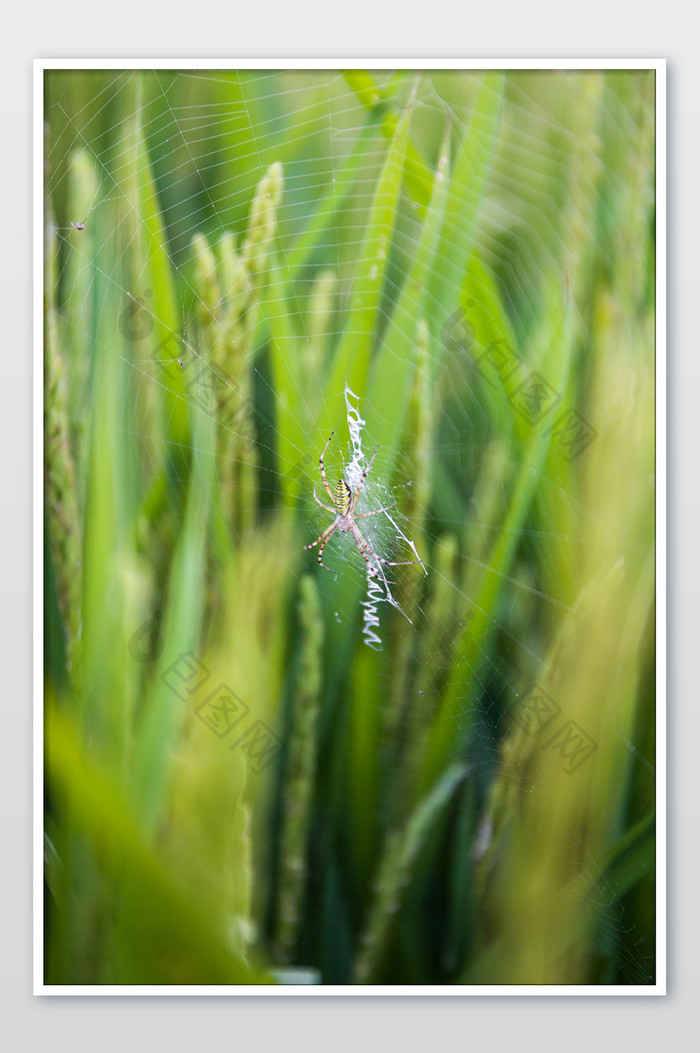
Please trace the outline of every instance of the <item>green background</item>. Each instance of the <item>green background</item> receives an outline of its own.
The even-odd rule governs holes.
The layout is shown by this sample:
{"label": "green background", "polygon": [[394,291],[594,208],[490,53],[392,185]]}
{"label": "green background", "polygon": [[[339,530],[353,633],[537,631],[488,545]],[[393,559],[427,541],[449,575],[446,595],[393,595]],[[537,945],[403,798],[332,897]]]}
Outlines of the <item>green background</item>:
{"label": "green background", "polygon": [[[266,983],[288,964],[313,968],[325,984],[649,984],[654,982],[654,75],[648,72],[146,72],[50,71],[45,84],[46,838],[45,977],[48,984]],[[326,457],[332,482],[347,459],[345,384],[359,396],[366,453],[380,445],[365,494],[369,510],[393,494],[401,524],[427,566],[399,568],[391,576],[402,611],[380,607],[382,651],[363,642],[364,564],[349,539],[334,538],[323,557],[338,575],[325,574],[303,549],[329,522],[312,500],[319,453],[333,427],[339,444]],[[245,717],[223,738],[196,712],[218,683],[233,692]],[[575,410],[593,440],[579,451],[559,422]],[[380,523],[371,543],[388,559],[411,559]],[[265,767],[250,742],[256,726],[275,746]],[[572,727],[590,746],[579,765],[564,746]],[[535,383],[553,405],[539,420],[529,396]],[[182,679],[182,655],[207,683]]]}

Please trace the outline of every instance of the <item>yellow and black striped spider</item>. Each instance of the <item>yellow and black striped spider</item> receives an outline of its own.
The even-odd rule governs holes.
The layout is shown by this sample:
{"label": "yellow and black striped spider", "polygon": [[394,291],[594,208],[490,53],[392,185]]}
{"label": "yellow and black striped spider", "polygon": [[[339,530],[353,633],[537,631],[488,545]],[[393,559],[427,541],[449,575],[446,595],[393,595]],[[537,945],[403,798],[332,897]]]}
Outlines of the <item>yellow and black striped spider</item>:
{"label": "yellow and black striped spider", "polygon": [[359,530],[356,520],[389,511],[395,504],[356,515],[355,510],[361,489],[374,461],[379,447],[376,448],[354,494],[343,478],[338,479],[333,490],[328,486],[324,466],[324,456],[334,434],[332,430],[319,459],[319,465],[324,488],[332,501],[332,507],[325,505],[317,498],[315,485],[313,495],[316,502],[326,511],[335,515],[335,519],[314,542],[303,547],[308,550],[319,544],[318,564],[331,571],[322,561],[323,550],[330,539],[337,530],[351,533],[358,549],[368,566],[370,575],[379,577],[378,562],[389,566],[408,565],[417,561],[392,562],[385,559],[374,552]]}

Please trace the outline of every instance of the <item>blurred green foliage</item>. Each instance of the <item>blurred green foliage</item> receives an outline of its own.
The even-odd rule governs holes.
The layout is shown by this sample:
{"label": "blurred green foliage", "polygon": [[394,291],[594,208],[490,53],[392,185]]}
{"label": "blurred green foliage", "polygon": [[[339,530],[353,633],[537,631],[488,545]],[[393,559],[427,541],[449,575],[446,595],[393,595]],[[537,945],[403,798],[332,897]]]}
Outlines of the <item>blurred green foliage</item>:
{"label": "blurred green foliage", "polygon": [[[323,984],[634,984],[654,982],[654,78],[646,71],[597,72],[61,71],[46,73],[46,448],[46,829],[45,976],[48,984],[266,984],[286,964],[316,968]],[[341,447],[327,455],[330,480],[342,469],[346,383],[358,397],[369,447],[380,446],[371,477],[393,488],[404,528],[429,569],[397,567],[395,594],[405,614],[380,603],[382,650],[366,647],[361,630],[366,581],[360,556],[334,538],[331,576],[302,550],[325,526],[312,497],[320,452],[332,428]]]}

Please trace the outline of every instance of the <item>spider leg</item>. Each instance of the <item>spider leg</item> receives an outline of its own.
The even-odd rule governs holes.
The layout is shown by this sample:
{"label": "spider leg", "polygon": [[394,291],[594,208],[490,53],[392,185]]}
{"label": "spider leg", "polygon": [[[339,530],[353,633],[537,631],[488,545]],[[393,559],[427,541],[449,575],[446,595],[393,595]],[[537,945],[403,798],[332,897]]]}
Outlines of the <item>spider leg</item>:
{"label": "spider leg", "polygon": [[356,541],[360,543],[373,558],[382,563],[388,566],[410,565],[420,563],[420,560],[406,561],[388,561],[374,552],[365,540],[354,522],[351,529]]}
{"label": "spider leg", "polygon": [[354,514],[353,518],[356,519],[379,514],[390,510],[396,507],[396,502],[390,506],[386,506],[376,510],[364,513],[358,514]]}
{"label": "spider leg", "polygon": [[305,550],[309,550],[317,545],[320,545],[318,556],[318,561],[319,565],[330,571],[332,570],[322,563],[322,556],[324,548],[338,527],[338,521],[336,520],[311,544],[304,546]]}
{"label": "spider leg", "polygon": [[332,568],[327,567],[327,565],[322,562],[322,555],[325,547],[327,543],[330,539],[330,535],[323,543],[320,547],[319,550],[318,562],[321,567],[328,570],[332,573],[335,573]]}
{"label": "spider leg", "polygon": [[315,500],[320,506],[322,508],[330,513],[335,514],[335,509],[327,506],[320,501],[316,494],[316,486],[314,486],[313,496]]}
{"label": "spider leg", "polygon": [[[334,434],[334,431],[332,431],[323,449],[319,458],[319,465],[324,487],[332,502],[334,499],[333,493],[328,484],[326,477],[324,465],[324,457],[328,447]],[[333,509],[329,510],[333,512]]]}
{"label": "spider leg", "polygon": [[315,541],[303,547],[306,551],[314,547],[320,543],[326,543],[330,538],[333,532],[337,529],[338,525],[337,521],[331,523]]}
{"label": "spider leg", "polygon": [[378,577],[377,567],[373,567],[364,550],[369,553],[371,557],[378,559],[373,551],[363,537],[354,522],[350,528],[356,543],[358,550],[367,564],[371,575]]}

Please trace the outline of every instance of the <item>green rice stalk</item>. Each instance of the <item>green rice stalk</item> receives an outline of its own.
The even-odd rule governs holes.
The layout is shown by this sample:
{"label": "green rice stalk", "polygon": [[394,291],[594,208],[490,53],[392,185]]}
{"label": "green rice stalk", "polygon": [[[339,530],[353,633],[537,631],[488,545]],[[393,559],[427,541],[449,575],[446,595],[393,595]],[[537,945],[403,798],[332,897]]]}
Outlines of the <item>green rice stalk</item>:
{"label": "green rice stalk", "polygon": [[284,820],[278,915],[278,951],[281,961],[290,962],[293,951],[301,912],[301,901],[307,875],[307,842],[316,764],[317,737],[316,733],[320,704],[324,628],[316,584],[312,576],[306,575],[300,581],[299,614],[302,632],[300,661],[293,706],[288,765],[284,793]]}
{"label": "green rice stalk", "polygon": [[[373,433],[382,448],[381,459],[386,466],[393,464],[405,428],[406,416],[413,384],[413,376],[417,367],[416,340],[419,326],[425,317],[427,289],[432,268],[439,266],[437,256],[442,229],[447,219],[447,209],[451,188],[449,152],[450,128],[449,121],[445,129],[434,175],[433,191],[415,250],[411,267],[396,299],[394,308],[382,335],[382,340],[368,377],[366,395],[368,402],[382,405],[382,414],[373,424]],[[365,394],[363,387],[355,387],[357,394]],[[436,341],[430,349],[434,354],[439,345]]]}
{"label": "green rice stalk", "polygon": [[[246,799],[247,782],[251,778],[243,751],[230,751],[197,716],[190,713],[185,732],[173,750],[165,830],[158,843],[163,862],[202,909],[223,919],[223,928],[232,951],[243,958],[248,956],[253,935],[251,916],[253,878],[250,806]],[[215,682],[221,682],[229,674],[226,654],[214,653],[205,656],[204,663]],[[195,708],[210,692],[206,683],[192,701]]]}
{"label": "green rice stalk", "polygon": [[254,282],[258,282],[264,272],[277,228],[277,214],[281,203],[284,185],[282,164],[275,162],[269,168],[259,184],[251,209],[246,238],[242,250],[242,260]]}
{"label": "green rice stalk", "polygon": [[[495,624],[493,613],[505,583],[522,526],[529,511],[550,445],[548,433],[531,429],[525,451],[519,451],[520,468],[514,481],[507,511],[483,569],[480,585],[475,595],[473,620],[459,632],[454,652],[454,657],[438,712],[427,745],[421,786],[424,790],[461,743],[455,734],[457,716],[468,702],[472,714],[476,712],[474,698],[479,682],[476,675],[484,654],[488,652]],[[541,355],[553,347],[559,348],[557,371],[552,373],[551,383],[558,391],[566,385],[572,352],[571,305],[563,299],[559,275],[553,272],[548,279],[547,310],[541,326],[533,338],[533,353]],[[491,309],[484,317],[484,332],[477,328],[476,338],[484,348],[492,341],[494,310],[497,327],[502,330],[503,311],[496,291],[485,269],[477,260],[473,260],[467,278],[467,289],[477,275],[480,289],[487,289]],[[466,737],[470,729],[462,723],[461,734]],[[472,298],[483,303],[483,294]],[[504,393],[502,402],[507,405]]]}
{"label": "green rice stalk", "polygon": [[410,881],[413,864],[432,826],[467,771],[463,765],[457,764],[448,769],[428,794],[419,803],[403,826],[389,835],[378,868],[371,901],[355,964],[353,983],[366,984],[373,982],[391,933],[391,926],[400,905],[402,893]]}
{"label": "green rice stalk", "polygon": [[[401,474],[412,483],[406,490],[406,501],[402,510],[410,526],[412,540],[416,543],[420,555],[426,559],[424,529],[432,487],[431,455],[435,417],[429,373],[429,332],[424,319],[420,319],[417,326],[415,358],[416,362],[408,414],[407,435],[410,436],[406,453],[406,465]],[[413,665],[412,660],[415,650],[415,623],[420,613],[418,606],[424,582],[417,574],[405,577],[397,599],[412,624],[402,618],[397,623],[395,642],[395,662],[391,690],[384,711],[384,731],[389,741],[393,740],[398,730],[408,699],[408,687]]]}
{"label": "green rice stalk", "polygon": [[360,397],[364,396],[367,376],[370,366],[377,320],[389,258],[390,246],[398,217],[397,204],[403,178],[408,138],[414,103],[412,99],[399,121],[377,183],[359,257],[358,269],[354,279],[351,303],[342,338],[336,351],[327,386],[327,400],[330,404],[330,412],[344,413],[344,391],[346,383]]}
{"label": "green rice stalk", "polygon": [[[158,349],[167,346],[172,347],[180,330],[180,312],[177,297],[177,281],[167,249],[166,224],[150,159],[148,142],[143,122],[143,106],[149,79],[137,71],[126,84],[125,116],[116,132],[124,146],[123,198],[120,194],[113,203],[118,212],[115,228],[119,231],[124,263],[126,288],[135,297],[150,290],[144,318],[151,331],[145,340],[138,330],[132,340],[131,352],[137,365],[152,369]],[[148,385],[149,391],[144,391],[142,443],[147,444],[149,435],[167,431],[176,449],[183,449],[190,442],[186,400],[182,397],[184,381],[175,371],[167,384]],[[104,264],[111,266],[111,252],[106,251],[109,241],[105,230],[104,245],[98,250]],[[130,302],[126,298],[123,308]]]}
{"label": "green rice stalk", "polygon": [[274,162],[261,180],[252,204],[246,237],[241,250],[237,250],[234,236],[229,232],[224,233],[217,244],[219,260],[203,235],[199,234],[192,240],[195,257],[195,282],[200,303],[199,314],[201,337],[198,352],[211,369],[216,394],[218,429],[217,448],[219,468],[228,520],[240,532],[252,526],[255,505],[253,497],[256,487],[257,457],[254,444],[255,428],[251,366],[255,328],[255,306],[264,282],[277,226],[277,215],[283,192],[282,165]]}
{"label": "green rice stalk", "polygon": [[79,334],[84,334],[86,326],[86,307],[91,301],[94,276],[93,263],[95,228],[101,203],[95,159],[87,149],[81,149],[71,155],[68,189],[68,209],[72,222],[85,222],[85,230],[71,229],[68,240],[70,246],[62,273],[60,283],[65,297],[61,312],[62,328],[59,332],[59,347],[64,348],[64,339],[70,339],[69,372],[67,378],[68,413],[71,431],[71,447],[75,451],[77,472],[79,481],[84,477],[84,466],[79,459],[86,446],[84,406],[85,390],[88,383],[91,364],[88,346]]}
{"label": "green rice stalk", "polygon": [[411,702],[405,705],[406,740],[400,774],[400,786],[397,792],[397,800],[403,803],[403,811],[416,801],[419,782],[419,769],[445,678],[451,666],[455,640],[469,612],[461,609],[459,592],[452,585],[458,578],[458,542],[453,534],[445,534],[438,539],[433,556],[433,568],[430,578],[432,589],[427,601]]}
{"label": "green rice stalk", "polygon": [[[399,118],[391,109],[385,113],[383,103],[388,92],[379,85],[371,72],[363,70],[349,70],[344,72],[345,79],[365,109],[372,114],[381,113],[379,128],[387,139],[391,140],[395,135]],[[425,208],[430,201],[432,186],[432,173],[418,149],[409,141],[407,146],[406,165],[406,185],[411,196],[421,208]]]}
{"label": "green rice stalk", "polygon": [[351,151],[335,171],[333,180],[329,182],[325,191],[316,203],[315,210],[309,221],[307,226],[294,243],[285,253],[285,267],[289,282],[288,291],[291,295],[294,291],[294,284],[312,251],[325,231],[338,221],[338,214],[356,182],[364,172],[368,155],[374,143],[376,135],[376,120],[372,118],[360,131]]}
{"label": "green rice stalk", "polygon": [[483,75],[473,105],[468,126],[461,137],[451,169],[450,190],[437,254],[440,264],[434,268],[429,280],[431,312],[438,320],[446,319],[456,307],[460,286],[482,219],[485,196],[492,168],[502,114],[505,85],[502,73],[490,72]]}
{"label": "green rice stalk", "polygon": [[[214,352],[221,327],[218,315],[221,302],[221,289],[217,272],[216,258],[205,236],[198,232],[192,237],[191,248],[194,259],[194,280],[197,297],[197,309],[196,316],[202,347]],[[212,354],[212,360],[216,355]]]}
{"label": "green rice stalk", "polygon": [[323,396],[323,380],[325,373],[325,365],[329,358],[332,321],[337,284],[336,274],[329,270],[321,270],[316,277],[310,294],[306,317],[307,321],[307,340],[301,344],[301,380],[304,396],[302,408],[309,428],[314,424],[316,416],[316,404]]}
{"label": "green rice stalk", "polygon": [[[54,306],[48,301],[45,306],[45,329],[44,434],[45,492],[47,523],[58,596],[65,636],[67,670],[72,679],[77,679],[82,618],[82,546],[76,470],[70,444],[66,389],[63,360],[58,350]],[[55,238],[47,234],[46,286],[47,294],[55,288]]]}

